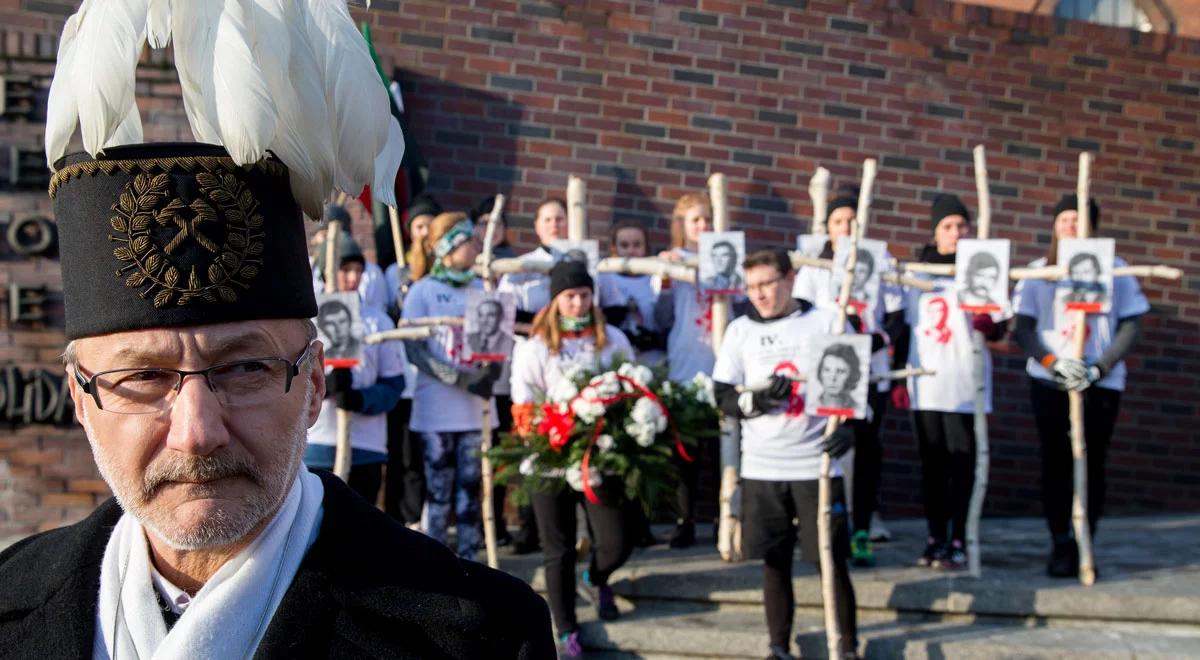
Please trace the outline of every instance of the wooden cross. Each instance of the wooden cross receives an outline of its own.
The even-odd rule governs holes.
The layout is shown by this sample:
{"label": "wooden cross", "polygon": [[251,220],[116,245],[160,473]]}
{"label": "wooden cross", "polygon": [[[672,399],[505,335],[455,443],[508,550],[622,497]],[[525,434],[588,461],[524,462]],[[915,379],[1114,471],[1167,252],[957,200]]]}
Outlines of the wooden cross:
{"label": "wooden cross", "polygon": [[[350,436],[351,418],[349,411],[336,406],[336,434],[335,455],[333,468],[334,474],[347,483],[350,474],[352,453]],[[338,270],[337,245],[340,235],[340,221],[333,220],[327,224],[325,239],[325,282],[324,287],[325,293],[333,293],[337,291],[337,281],[336,277]]]}

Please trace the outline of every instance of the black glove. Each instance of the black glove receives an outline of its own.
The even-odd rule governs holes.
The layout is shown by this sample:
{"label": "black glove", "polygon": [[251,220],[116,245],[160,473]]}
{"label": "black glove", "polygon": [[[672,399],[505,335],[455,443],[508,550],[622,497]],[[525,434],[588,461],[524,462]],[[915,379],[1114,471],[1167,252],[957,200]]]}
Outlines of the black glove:
{"label": "black glove", "polygon": [[643,352],[662,348],[662,344],[659,334],[651,330],[638,326],[627,335],[631,343],[637,351]]}
{"label": "black glove", "polygon": [[765,390],[754,392],[752,401],[756,410],[763,413],[767,413],[783,403],[789,400],[792,392],[793,381],[785,375],[776,374],[770,377],[770,384]]}
{"label": "black glove", "polygon": [[502,367],[500,363],[491,363],[487,365],[460,372],[455,382],[455,386],[483,399],[491,399],[495,383],[501,373]]}
{"label": "black glove", "polygon": [[363,404],[363,395],[352,387],[352,375],[349,368],[335,368],[326,379],[326,393],[327,397],[333,398],[337,408],[354,412],[361,411]]}
{"label": "black glove", "polygon": [[823,451],[829,454],[832,458],[836,459],[841,457],[854,447],[856,438],[854,430],[852,426],[845,424],[840,424],[833,434],[823,439],[822,446]]}

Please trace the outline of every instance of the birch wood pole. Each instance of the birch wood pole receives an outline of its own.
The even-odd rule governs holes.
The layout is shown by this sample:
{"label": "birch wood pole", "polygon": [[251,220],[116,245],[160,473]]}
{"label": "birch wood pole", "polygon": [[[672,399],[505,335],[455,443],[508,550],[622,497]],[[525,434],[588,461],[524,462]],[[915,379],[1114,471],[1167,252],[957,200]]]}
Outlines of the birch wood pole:
{"label": "birch wood pole", "polygon": [[[977,578],[981,576],[981,560],[979,548],[979,525],[987,486],[990,464],[990,450],[986,404],[986,359],[988,349],[985,336],[979,331],[972,329],[973,369],[975,384],[974,401],[975,471],[972,493],[969,504],[966,532],[969,575]],[[990,234],[991,210],[985,147],[979,144],[974,149],[975,177],[978,201],[977,238],[986,240]]]}
{"label": "birch wood pole", "polygon": [[[341,408],[336,408],[336,439],[333,471],[343,482],[348,482],[351,466],[352,450],[350,440],[350,431],[351,421],[350,412]],[[325,239],[325,293],[333,293],[337,291],[337,282],[336,278],[338,270],[337,255],[337,243],[340,237],[340,221],[332,221],[327,224]]]}
{"label": "birch wood pole", "polygon": [[[828,658],[841,658],[842,634],[837,616],[836,594],[834,582],[834,559],[832,545],[832,486],[831,481],[832,459],[828,453],[822,452],[821,460],[818,499],[818,535],[823,607],[827,641]],[[844,334],[847,312],[858,254],[857,244],[869,219],[869,211],[877,169],[875,159],[868,159],[864,161],[862,183],[855,220],[851,224],[849,234],[850,245],[838,299],[838,312],[833,334],[838,335]],[[844,420],[838,416],[830,416],[827,421],[825,437],[831,436]]]}
{"label": "birch wood pole", "polygon": [[395,252],[395,258],[398,270],[406,267],[406,261],[404,253],[404,245],[401,224],[398,210],[394,207],[390,206],[388,208],[390,227],[391,227],[393,247]]}
{"label": "birch wood pole", "polygon": [[[721,466],[719,500],[719,516],[717,530],[717,550],[723,560],[732,562],[741,560],[741,527],[735,513],[737,508],[739,451],[738,440],[738,421],[724,417],[720,423],[720,456]],[[714,173],[708,181],[709,193],[713,216],[713,231],[718,232],[729,231],[728,181],[723,173]],[[719,294],[713,296],[711,319],[711,340],[714,356],[719,355],[726,326],[729,320],[729,295]]]}
{"label": "birch wood pole", "polygon": [[[1069,391],[1068,395],[1071,432],[1071,445],[1073,457],[1073,485],[1072,518],[1079,554],[1079,579],[1084,586],[1091,586],[1096,580],[1095,567],[1088,515],[1087,451],[1085,436],[1083,391]],[[1090,174],[1092,154],[1084,151],[1080,154],[1077,190],[1078,205],[1077,238],[1086,239],[1090,234],[1090,222],[1088,204],[1090,189]],[[1071,358],[1083,360],[1086,334],[1087,316],[1086,311],[1074,311],[1072,315],[1074,330]]]}
{"label": "birch wood pole", "polygon": [[[1183,270],[1161,264],[1152,265],[1127,265],[1113,268],[1113,277],[1128,276],[1140,278],[1156,278],[1170,280],[1178,280],[1182,278]],[[1067,277],[1067,268],[1062,265],[1051,266],[1010,268],[1009,279],[1015,281],[1028,279],[1057,280]],[[938,264],[906,262],[899,265],[906,273],[920,273],[941,276],[953,277],[956,273],[954,264]],[[901,283],[909,286],[910,282],[901,280]],[[793,257],[793,263],[797,263],[797,257]]]}
{"label": "birch wood pole", "polygon": [[[492,448],[493,440],[491,417],[491,401],[487,400],[483,404],[481,434],[481,507],[487,565],[492,568],[498,568],[496,536],[496,522],[494,512],[494,502],[492,465],[487,453]],[[483,278],[485,289],[490,292],[493,288],[492,276],[490,269],[493,253],[492,243],[496,229],[496,225],[502,213],[506,198],[499,193],[495,199],[492,210],[488,217],[483,248]]]}
{"label": "birch wood pole", "polygon": [[809,192],[813,205],[813,212],[810,233],[816,235],[823,235],[827,233],[825,223],[827,214],[831,175],[825,167],[818,167],[810,181]]}
{"label": "birch wood pole", "polygon": [[582,241],[586,236],[586,183],[582,178],[573,175],[568,178],[567,193],[568,241]]}

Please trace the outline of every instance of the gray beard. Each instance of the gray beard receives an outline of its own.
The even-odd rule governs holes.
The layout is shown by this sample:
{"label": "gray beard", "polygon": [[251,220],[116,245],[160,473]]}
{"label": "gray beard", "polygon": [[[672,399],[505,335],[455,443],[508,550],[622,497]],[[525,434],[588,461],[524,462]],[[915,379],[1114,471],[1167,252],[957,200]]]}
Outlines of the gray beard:
{"label": "gray beard", "polygon": [[[99,470],[123,510],[133,515],[142,526],[174,550],[193,551],[229,545],[243,538],[261,523],[276,512],[286,497],[300,468],[307,437],[307,419],[301,414],[285,432],[287,461],[265,471],[245,454],[221,454],[211,457],[174,458],[149,465],[138,483],[124,478],[100,448],[84,408],[82,422]],[[219,510],[191,528],[181,529],[176,527],[170,512],[155,508],[152,498],[162,483],[183,479],[205,481],[225,476],[243,476],[257,485],[257,492],[243,500],[238,508]],[[314,392],[312,382],[305,379],[306,386],[303,410],[307,410]]]}

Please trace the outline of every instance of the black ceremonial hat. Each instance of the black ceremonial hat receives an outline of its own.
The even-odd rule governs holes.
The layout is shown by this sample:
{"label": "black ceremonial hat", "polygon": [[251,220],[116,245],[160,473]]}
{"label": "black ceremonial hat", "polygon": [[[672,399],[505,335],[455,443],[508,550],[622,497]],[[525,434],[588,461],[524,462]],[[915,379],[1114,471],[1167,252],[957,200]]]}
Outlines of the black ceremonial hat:
{"label": "black ceremonial hat", "polygon": [[49,190],[59,228],[67,340],[143,328],[186,326],[256,319],[311,318],[317,314],[302,214],[292,194],[287,167],[273,156],[247,166],[237,166],[222,147],[192,143],[157,143],[108,148],[99,159],[80,152],[58,160]]}

